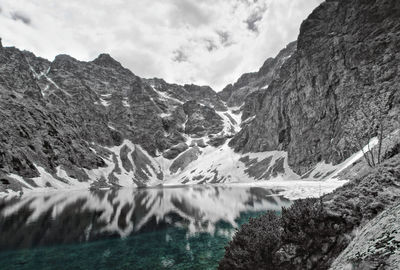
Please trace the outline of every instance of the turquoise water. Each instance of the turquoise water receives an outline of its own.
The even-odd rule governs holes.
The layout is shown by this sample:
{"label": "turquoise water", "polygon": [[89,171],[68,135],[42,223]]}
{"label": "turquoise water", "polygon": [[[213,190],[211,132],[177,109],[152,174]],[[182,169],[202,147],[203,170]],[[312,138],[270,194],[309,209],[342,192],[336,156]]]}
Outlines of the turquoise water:
{"label": "turquoise water", "polygon": [[127,189],[108,191],[79,191],[59,193],[29,195],[18,198],[0,199],[0,269],[179,269],[216,269],[219,260],[223,257],[224,247],[229,241],[237,228],[251,217],[259,215],[269,209],[279,211],[282,206],[287,206],[291,203],[282,197],[275,195],[275,191],[261,188],[194,186],[179,188],[142,189],[138,190]]}

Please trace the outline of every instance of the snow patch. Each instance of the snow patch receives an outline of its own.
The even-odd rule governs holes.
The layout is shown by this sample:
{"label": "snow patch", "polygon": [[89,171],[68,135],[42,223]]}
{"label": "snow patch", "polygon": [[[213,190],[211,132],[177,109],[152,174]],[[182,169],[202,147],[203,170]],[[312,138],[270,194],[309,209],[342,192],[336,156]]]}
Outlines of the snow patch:
{"label": "snow patch", "polygon": [[111,103],[110,102],[105,100],[101,98],[100,99],[101,106],[102,105],[106,107],[110,106]]}
{"label": "snow patch", "polygon": [[[190,183],[194,184],[203,181],[204,179],[208,179],[207,183],[213,180],[215,175],[218,174],[218,178],[223,179],[223,183],[253,182],[255,179],[244,171],[248,168],[240,159],[244,157],[248,157],[251,159],[256,159],[258,162],[268,157],[272,157],[269,167],[264,169],[266,173],[278,158],[284,158],[284,172],[276,175],[273,179],[287,180],[291,179],[292,180],[299,179],[299,176],[290,169],[287,163],[287,153],[280,151],[274,151],[258,153],[252,153],[242,154],[234,152],[234,150],[228,146],[228,141],[225,144],[218,148],[208,146],[200,151],[203,152],[199,155],[198,159],[190,163],[182,172],[175,174],[166,174],[165,185],[172,185],[181,184],[182,179],[191,179]],[[193,177],[203,176],[200,180],[193,180]]]}
{"label": "snow patch", "polygon": [[225,112],[221,111],[216,111],[216,112],[223,120],[224,127],[223,130],[220,135],[233,135],[240,131],[241,117],[241,112],[237,114],[233,112],[232,108],[228,108],[228,111]]}
{"label": "snow patch", "polygon": [[157,90],[152,86],[153,90],[159,95],[162,100],[171,100],[176,102],[180,104],[181,104],[185,103],[177,99],[172,97],[165,92]]}
{"label": "snow patch", "polygon": [[257,116],[252,116],[248,118],[243,121],[242,124],[247,124],[253,121],[256,117]]}
{"label": "snow patch", "polygon": [[162,113],[158,115],[162,118],[164,118],[172,115],[171,114],[171,113]]}
{"label": "snow patch", "polygon": [[129,107],[127,108],[131,107],[131,106],[128,101],[128,98],[126,97],[124,97],[122,101],[122,103],[124,107]]}
{"label": "snow patch", "polygon": [[322,162],[318,163],[314,169],[310,173],[306,173],[308,179],[312,180],[321,179],[326,180],[330,180],[338,178],[340,173],[364,156],[364,153],[367,153],[371,149],[378,144],[379,140],[375,137],[370,140],[368,144],[364,146],[362,150],[355,153],[340,164],[334,165],[331,163]]}

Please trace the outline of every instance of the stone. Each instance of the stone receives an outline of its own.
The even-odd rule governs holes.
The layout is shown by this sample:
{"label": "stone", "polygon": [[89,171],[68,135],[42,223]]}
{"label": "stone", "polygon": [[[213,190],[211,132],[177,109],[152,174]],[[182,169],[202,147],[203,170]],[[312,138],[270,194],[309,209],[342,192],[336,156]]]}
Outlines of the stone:
{"label": "stone", "polygon": [[183,109],[187,116],[188,117],[185,126],[185,134],[195,135],[201,137],[212,134],[216,134],[222,131],[224,126],[222,118],[210,107],[202,105],[197,102],[193,100],[187,102],[183,104]]}
{"label": "stone", "polygon": [[186,151],[175,160],[174,161],[171,165],[170,167],[170,171],[171,173],[175,173],[186,168],[191,162],[198,159],[198,157],[201,153],[200,149],[197,147],[192,147]]}
{"label": "stone", "polygon": [[172,159],[176,158],[179,154],[183,152],[189,148],[187,144],[185,143],[181,143],[179,144],[174,146],[170,148],[170,149],[163,153],[163,157],[168,159]]}

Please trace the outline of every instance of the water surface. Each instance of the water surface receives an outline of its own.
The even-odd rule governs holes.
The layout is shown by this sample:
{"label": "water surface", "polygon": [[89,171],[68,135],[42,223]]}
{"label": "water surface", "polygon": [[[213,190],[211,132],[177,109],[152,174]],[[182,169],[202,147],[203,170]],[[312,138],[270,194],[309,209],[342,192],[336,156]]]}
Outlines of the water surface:
{"label": "water surface", "polygon": [[129,269],[215,269],[224,253],[224,248],[238,227],[252,217],[258,216],[268,210],[280,211],[281,207],[290,205],[290,201],[278,195],[276,191],[259,187],[234,187],[208,186],[204,185],[170,188],[126,189],[99,191],[75,191],[38,194],[31,193],[20,197],[6,197],[0,199],[0,269]]}

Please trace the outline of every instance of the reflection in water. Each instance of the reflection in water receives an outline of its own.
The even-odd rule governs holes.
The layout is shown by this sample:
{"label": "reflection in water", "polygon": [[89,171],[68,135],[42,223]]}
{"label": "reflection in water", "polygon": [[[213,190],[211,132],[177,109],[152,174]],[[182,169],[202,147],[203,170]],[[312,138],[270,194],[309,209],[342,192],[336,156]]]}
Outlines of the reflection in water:
{"label": "reflection in water", "polygon": [[[223,247],[232,236],[238,226],[250,217],[267,210],[280,210],[282,206],[288,206],[291,202],[279,196],[273,190],[255,187],[187,186],[188,187],[166,188],[128,189],[91,191],[74,191],[38,194],[31,193],[20,197],[6,197],[0,199],[0,260],[10,260],[9,264],[18,263],[21,258],[25,258],[23,264],[26,268],[19,269],[38,269],[48,264],[47,259],[56,256],[57,263],[65,265],[66,261],[77,264],[82,263],[76,256],[86,254],[81,260],[94,260],[96,256],[107,262],[117,260],[117,264],[128,258],[135,261],[136,269],[146,269],[150,266],[157,269],[169,268],[181,261],[178,268],[187,263],[194,268],[209,260],[213,267],[223,254]],[[29,259],[23,251],[16,251],[22,248],[30,248],[29,256],[36,256],[34,260]],[[212,253],[210,246],[217,250]],[[129,254],[121,255],[129,250]],[[127,261],[123,265],[131,265]],[[173,256],[180,254],[178,259]],[[75,258],[67,259],[68,255]],[[98,265],[96,269],[103,269]]]}
{"label": "reflection in water", "polygon": [[175,188],[127,189],[100,191],[81,191],[35,194],[31,194],[21,197],[4,198],[0,200],[0,225],[1,230],[0,243],[1,248],[29,247],[37,245],[86,241],[96,239],[100,237],[117,235],[123,237],[135,233],[154,230],[167,226],[177,226],[186,228],[190,234],[197,232],[204,232],[215,233],[215,224],[219,221],[225,221],[233,227],[237,227],[235,219],[239,217],[240,213],[250,211],[280,210],[282,206],[287,206],[290,202],[282,197],[274,196],[274,191],[257,187],[248,188],[205,186],[190,186]]}

